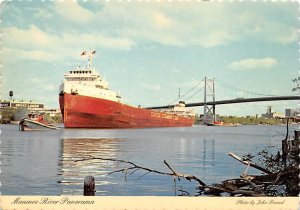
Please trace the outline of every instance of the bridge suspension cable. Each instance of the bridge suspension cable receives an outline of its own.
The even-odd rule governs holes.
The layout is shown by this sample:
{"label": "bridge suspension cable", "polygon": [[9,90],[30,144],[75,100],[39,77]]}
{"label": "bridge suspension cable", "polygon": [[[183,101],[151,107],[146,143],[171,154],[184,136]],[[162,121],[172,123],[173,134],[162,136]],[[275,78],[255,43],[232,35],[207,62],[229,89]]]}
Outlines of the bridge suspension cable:
{"label": "bridge suspension cable", "polygon": [[[204,80],[203,78],[201,81],[200,81],[194,86],[186,92],[181,96],[176,99],[170,103],[169,104],[169,105],[173,104],[179,100],[181,99],[185,99],[183,98],[185,97],[199,86]],[[203,85],[203,87],[187,99],[185,100],[188,100],[201,91],[204,87]]]}
{"label": "bridge suspension cable", "polygon": [[193,97],[204,89],[204,86],[196,92],[188,98],[185,100],[187,101]]}
{"label": "bridge suspension cable", "polygon": [[277,95],[266,94],[258,93],[254,92],[245,90],[240,88],[238,88],[234,86],[224,82],[218,82],[219,85],[220,83],[220,85],[229,89],[237,91],[242,91],[240,92],[246,93],[251,95],[266,96],[274,97],[275,96],[279,96]]}
{"label": "bridge suspension cable", "polygon": [[[250,94],[262,96],[264,97],[246,98],[240,98],[230,99],[215,101],[215,97],[214,92],[215,94],[214,83],[215,79],[210,79],[204,78],[204,79],[200,81],[194,86],[190,89],[184,94],[176,99],[177,102],[177,100],[187,96],[194,91],[205,79],[205,85],[195,92],[189,96],[186,100],[189,100],[205,88],[205,91],[204,102],[188,103],[186,103],[186,107],[203,106],[213,106],[208,110],[211,111],[212,109],[214,114],[215,112],[214,110],[216,105],[227,104],[245,103],[252,102],[272,101],[291,100],[300,100],[300,96],[299,95],[289,96],[280,96],[263,94],[250,91],[246,91],[240,88],[237,88],[231,85],[221,82],[221,86],[223,86],[230,89],[242,91]],[[147,109],[159,109],[170,108],[174,107],[174,102],[169,104],[165,106],[147,107]],[[213,97],[212,101],[207,101],[207,100],[206,96],[209,95]],[[207,85],[207,82],[211,80],[212,82],[211,86]],[[207,93],[207,87],[210,91],[212,91]]]}

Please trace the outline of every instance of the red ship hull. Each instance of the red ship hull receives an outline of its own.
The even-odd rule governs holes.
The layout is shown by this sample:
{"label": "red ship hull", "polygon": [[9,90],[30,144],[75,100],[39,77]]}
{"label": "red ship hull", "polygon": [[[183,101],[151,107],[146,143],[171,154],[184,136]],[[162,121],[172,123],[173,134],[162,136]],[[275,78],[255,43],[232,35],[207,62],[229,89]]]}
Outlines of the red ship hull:
{"label": "red ship hull", "polygon": [[74,95],[65,93],[59,96],[59,101],[61,110],[63,117],[65,128],[136,128],[159,127],[186,127],[194,125],[194,116],[180,116],[173,114],[169,114],[162,112],[129,106],[124,104],[108,100],[78,95]]}

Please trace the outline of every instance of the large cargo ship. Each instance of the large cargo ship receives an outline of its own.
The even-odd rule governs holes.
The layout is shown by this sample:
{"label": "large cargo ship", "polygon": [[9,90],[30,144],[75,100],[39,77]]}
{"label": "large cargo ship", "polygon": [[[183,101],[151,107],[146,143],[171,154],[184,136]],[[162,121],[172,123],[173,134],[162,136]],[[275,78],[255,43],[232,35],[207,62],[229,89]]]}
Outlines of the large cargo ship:
{"label": "large cargo ship", "polygon": [[80,55],[84,56],[88,56],[88,64],[84,67],[77,66],[76,68],[67,72],[64,76],[64,80],[60,86],[59,91],[59,101],[65,128],[136,128],[159,127],[175,127],[192,126],[194,123],[194,114],[193,110],[188,110],[185,106],[184,102],[180,102],[175,106],[169,109],[157,110],[131,106],[123,103],[120,94],[110,90],[108,82],[98,73],[95,70],[92,64],[92,59],[95,54],[95,51],[88,53],[85,51]]}

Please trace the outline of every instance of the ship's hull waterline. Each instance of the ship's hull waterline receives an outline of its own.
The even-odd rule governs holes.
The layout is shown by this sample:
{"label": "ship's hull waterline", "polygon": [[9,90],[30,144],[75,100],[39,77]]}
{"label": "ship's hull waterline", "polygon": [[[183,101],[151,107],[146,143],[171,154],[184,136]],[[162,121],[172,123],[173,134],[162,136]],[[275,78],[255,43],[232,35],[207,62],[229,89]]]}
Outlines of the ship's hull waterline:
{"label": "ship's hull waterline", "polygon": [[181,116],[174,114],[170,114],[131,106],[118,102],[86,96],[64,93],[59,96],[59,102],[63,117],[65,128],[138,128],[161,127],[186,127],[194,125],[194,116]]}

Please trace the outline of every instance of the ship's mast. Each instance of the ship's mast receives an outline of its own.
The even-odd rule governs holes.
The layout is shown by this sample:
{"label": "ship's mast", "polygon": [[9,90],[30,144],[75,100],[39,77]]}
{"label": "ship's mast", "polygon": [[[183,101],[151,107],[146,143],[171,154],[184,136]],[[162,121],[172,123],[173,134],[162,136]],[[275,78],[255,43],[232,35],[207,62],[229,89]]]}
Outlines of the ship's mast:
{"label": "ship's mast", "polygon": [[96,51],[94,50],[95,51],[90,51],[88,57],[89,55],[88,60],[88,67],[89,69],[92,68],[93,60],[92,59],[94,54],[95,56]]}

